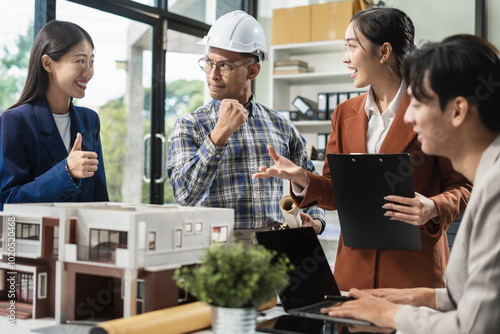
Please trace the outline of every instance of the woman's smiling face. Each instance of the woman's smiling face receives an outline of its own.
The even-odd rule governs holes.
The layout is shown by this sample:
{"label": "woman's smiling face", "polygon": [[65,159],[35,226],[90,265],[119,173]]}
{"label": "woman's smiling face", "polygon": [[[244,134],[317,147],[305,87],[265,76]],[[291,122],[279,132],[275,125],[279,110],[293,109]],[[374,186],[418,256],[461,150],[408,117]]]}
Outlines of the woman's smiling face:
{"label": "woman's smiling face", "polygon": [[347,49],[343,56],[342,61],[346,64],[348,68],[355,72],[350,76],[353,78],[355,87],[362,88],[372,84],[373,78],[377,78],[377,72],[380,66],[380,62],[379,61],[372,52],[373,48],[373,43],[366,39],[359,31],[355,35],[355,22],[351,22],[348,27],[345,34],[345,42]]}
{"label": "woman's smiling face", "polygon": [[90,81],[94,74],[94,58],[93,49],[91,45],[87,40],[83,40],[68,51],[68,53],[63,56],[57,61],[52,61],[49,78],[49,88],[62,94],[66,97],[82,98],[84,97],[87,84]]}

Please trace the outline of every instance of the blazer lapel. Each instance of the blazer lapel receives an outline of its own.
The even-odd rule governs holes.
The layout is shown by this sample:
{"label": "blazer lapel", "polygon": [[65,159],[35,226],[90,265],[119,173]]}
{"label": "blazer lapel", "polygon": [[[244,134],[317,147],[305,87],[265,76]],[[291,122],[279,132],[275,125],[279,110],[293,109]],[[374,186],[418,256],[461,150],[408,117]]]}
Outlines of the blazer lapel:
{"label": "blazer lapel", "polygon": [[70,106],[71,128],[71,136],[70,145],[72,148],[76,139],[77,133],[80,133],[82,137],[82,151],[93,151],[93,144],[92,137],[93,139],[92,133],[87,132],[82,124],[77,111],[73,104],[71,102]]}
{"label": "blazer lapel", "polygon": [[352,114],[343,121],[344,132],[348,142],[349,148],[349,153],[367,153],[366,144],[366,136],[368,124],[367,116],[365,112],[364,107],[366,100],[366,93],[364,99],[359,99],[351,105]]}
{"label": "blazer lapel", "polygon": [[416,134],[413,130],[412,126],[408,125],[404,123],[404,116],[409,105],[410,99],[406,90],[402,101],[395,118],[382,144],[380,149],[380,153],[397,153],[404,152],[405,150],[415,138]]}
{"label": "blazer lapel", "polygon": [[55,162],[59,162],[67,157],[68,153],[64,146],[63,142],[56,125],[49,106],[47,101],[44,99],[34,104],[36,105],[34,109],[38,119],[39,130],[41,134],[41,139],[43,143]]}

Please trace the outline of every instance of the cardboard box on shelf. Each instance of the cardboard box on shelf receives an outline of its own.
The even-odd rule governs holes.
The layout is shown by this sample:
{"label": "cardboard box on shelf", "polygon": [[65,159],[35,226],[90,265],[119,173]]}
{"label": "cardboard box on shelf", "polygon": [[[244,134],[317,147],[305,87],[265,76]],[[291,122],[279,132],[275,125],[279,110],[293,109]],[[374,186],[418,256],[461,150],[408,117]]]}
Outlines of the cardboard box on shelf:
{"label": "cardboard box on shelf", "polygon": [[277,44],[300,43],[310,42],[311,34],[311,6],[304,6],[300,7],[277,9],[273,10],[272,29],[272,44],[276,45]]}
{"label": "cardboard box on shelf", "polygon": [[339,2],[335,2],[313,5],[311,7],[311,41],[319,41],[343,39],[353,13],[353,1],[341,1]]}

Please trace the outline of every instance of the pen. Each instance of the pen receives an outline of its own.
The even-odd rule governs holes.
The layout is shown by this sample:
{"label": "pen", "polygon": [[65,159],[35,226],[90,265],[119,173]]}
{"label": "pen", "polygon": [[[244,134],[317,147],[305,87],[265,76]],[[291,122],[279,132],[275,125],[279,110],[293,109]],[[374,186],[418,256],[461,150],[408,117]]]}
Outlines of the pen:
{"label": "pen", "polygon": [[351,300],[355,300],[355,298],[353,297],[343,296],[325,295],[324,298],[326,300],[331,300],[343,302]]}

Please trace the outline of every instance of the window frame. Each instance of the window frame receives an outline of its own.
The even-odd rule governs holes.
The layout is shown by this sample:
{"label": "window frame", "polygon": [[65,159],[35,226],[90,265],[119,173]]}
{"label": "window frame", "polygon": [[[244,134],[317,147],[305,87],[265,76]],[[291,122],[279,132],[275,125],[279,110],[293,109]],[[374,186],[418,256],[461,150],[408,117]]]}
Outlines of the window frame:
{"label": "window frame", "polygon": [[[149,164],[149,174],[151,179],[149,193],[149,204],[164,204],[164,181],[159,183],[152,180],[161,180],[165,168],[162,163],[162,142],[155,135],[163,135],[165,131],[166,66],[167,28],[172,30],[203,38],[207,33],[211,26],[205,23],[177,14],[168,11],[168,0],[155,0],[155,6],[146,5],[130,0],[65,0],[67,1],[150,25],[153,29],[151,77],[151,132]],[[35,0],[35,22],[34,37],[46,23],[56,18],[57,9],[56,0]],[[257,18],[257,8],[258,0],[240,0],[240,9]]]}

